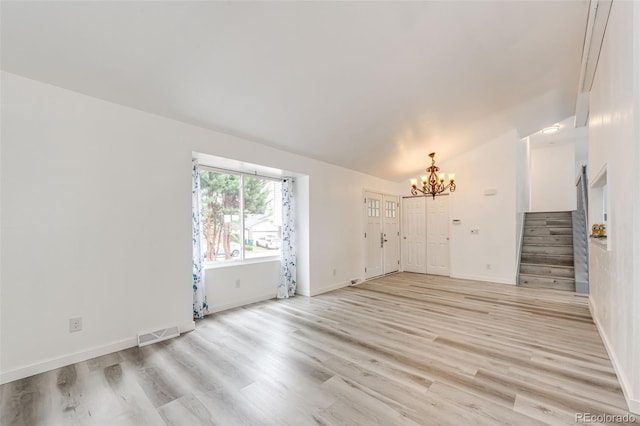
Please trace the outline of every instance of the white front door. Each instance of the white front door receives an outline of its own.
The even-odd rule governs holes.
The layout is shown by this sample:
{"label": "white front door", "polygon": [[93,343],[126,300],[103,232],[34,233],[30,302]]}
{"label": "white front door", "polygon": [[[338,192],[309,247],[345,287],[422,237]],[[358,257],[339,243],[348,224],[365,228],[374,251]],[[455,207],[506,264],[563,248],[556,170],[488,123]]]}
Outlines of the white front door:
{"label": "white front door", "polygon": [[426,234],[427,252],[426,256],[427,262],[426,274],[442,275],[449,276],[449,260],[450,256],[449,249],[449,196],[437,196],[435,200],[430,197],[425,197],[427,206],[426,210],[427,220],[427,227]]}
{"label": "white front door", "polygon": [[382,203],[382,195],[369,192],[365,192],[366,218],[366,229],[365,233],[366,249],[365,276],[366,279],[373,277],[383,275],[383,249],[382,216],[383,212]]}
{"label": "white front door", "polygon": [[400,210],[398,197],[366,191],[365,196],[365,215],[366,219],[365,242],[366,246],[365,277],[367,279],[389,273],[399,271],[400,254],[399,219]]}
{"label": "white front door", "polygon": [[403,270],[408,272],[427,273],[426,262],[426,197],[415,197],[413,198],[403,198],[402,212],[403,222],[402,221],[403,235],[402,255],[403,261]]}
{"label": "white front door", "polygon": [[399,213],[399,197],[395,196],[383,195],[383,205],[384,209],[382,230],[383,234],[383,256],[384,268],[383,273],[386,274],[398,271],[400,267],[400,260]]}

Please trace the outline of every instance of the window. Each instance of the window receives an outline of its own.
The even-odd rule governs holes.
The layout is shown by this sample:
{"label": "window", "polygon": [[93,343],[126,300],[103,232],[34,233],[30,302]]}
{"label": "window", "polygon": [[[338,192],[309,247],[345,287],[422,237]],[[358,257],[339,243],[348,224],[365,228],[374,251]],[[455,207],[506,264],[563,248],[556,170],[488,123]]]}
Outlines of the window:
{"label": "window", "polygon": [[369,199],[368,202],[368,216],[371,217],[379,217],[380,215],[380,201],[375,199]]}
{"label": "window", "polygon": [[385,213],[385,217],[388,218],[395,218],[396,216],[396,202],[392,201],[386,201],[385,206],[386,204]]}
{"label": "window", "polygon": [[201,167],[200,173],[202,214],[202,230],[203,252],[207,263],[231,263],[249,259],[279,256],[281,241],[281,185],[279,181],[267,178],[226,172]]}

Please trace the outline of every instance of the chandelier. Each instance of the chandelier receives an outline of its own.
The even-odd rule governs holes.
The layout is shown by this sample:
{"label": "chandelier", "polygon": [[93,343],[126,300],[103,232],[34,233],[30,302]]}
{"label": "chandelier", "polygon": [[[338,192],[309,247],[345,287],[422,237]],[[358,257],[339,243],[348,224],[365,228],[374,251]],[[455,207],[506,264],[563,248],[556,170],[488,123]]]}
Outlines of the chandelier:
{"label": "chandelier", "polygon": [[449,179],[449,183],[445,186],[444,182],[445,180],[445,173],[437,173],[440,169],[435,164],[435,152],[428,154],[431,159],[431,166],[426,169],[429,174],[421,177],[422,186],[418,188],[417,179],[411,179],[411,194],[415,196],[420,194],[420,193],[426,196],[431,195],[435,200],[435,196],[449,189],[451,193],[454,192],[456,188],[455,181],[455,176],[452,172],[448,175]]}

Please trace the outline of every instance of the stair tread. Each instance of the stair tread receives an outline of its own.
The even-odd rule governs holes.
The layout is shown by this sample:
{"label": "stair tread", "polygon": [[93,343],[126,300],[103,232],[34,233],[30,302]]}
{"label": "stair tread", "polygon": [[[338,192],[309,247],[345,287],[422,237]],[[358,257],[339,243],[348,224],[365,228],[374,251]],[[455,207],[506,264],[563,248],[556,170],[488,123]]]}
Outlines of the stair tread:
{"label": "stair tread", "polygon": [[537,211],[535,212],[526,212],[527,215],[544,214],[560,214],[571,215],[571,211]]}
{"label": "stair tread", "polygon": [[542,289],[553,291],[566,291],[575,292],[575,283],[570,287],[572,288],[557,288],[557,286],[538,285],[534,285],[526,283],[523,283],[518,285],[525,288]]}
{"label": "stair tread", "polygon": [[573,254],[556,254],[536,253],[529,253],[531,252],[523,253],[525,252],[521,253],[524,255],[531,256],[545,256],[562,257],[569,258],[569,257],[573,258],[574,257]]}
{"label": "stair tread", "polygon": [[[569,245],[573,244],[573,240],[572,235],[525,235],[524,238],[531,243],[536,244],[541,241],[545,241],[546,238],[546,242],[553,241],[562,240],[566,241],[563,243]],[[535,243],[531,240],[536,241]]]}
{"label": "stair tread", "polygon": [[521,265],[533,266],[542,267],[561,268],[566,269],[574,269],[574,266],[564,265],[547,264],[541,263],[535,263],[521,262]]}
{"label": "stair tread", "polygon": [[549,279],[559,280],[566,281],[575,281],[575,278],[557,276],[553,275],[544,275],[536,274],[524,273],[520,273],[520,276]]}
{"label": "stair tread", "polygon": [[543,225],[534,225],[526,224],[525,222],[525,229],[538,228],[573,228],[573,226],[571,225],[558,225],[554,224],[548,225],[547,224]]}
{"label": "stair tread", "polygon": [[575,232],[573,215],[571,211],[556,211],[554,212],[527,212],[525,216],[523,237],[518,277],[518,283],[525,287],[575,291],[576,284],[575,277],[575,250],[573,234]]}
{"label": "stair tread", "polygon": [[555,244],[535,243],[523,243],[523,246],[537,246],[556,247],[573,247],[573,244]]}

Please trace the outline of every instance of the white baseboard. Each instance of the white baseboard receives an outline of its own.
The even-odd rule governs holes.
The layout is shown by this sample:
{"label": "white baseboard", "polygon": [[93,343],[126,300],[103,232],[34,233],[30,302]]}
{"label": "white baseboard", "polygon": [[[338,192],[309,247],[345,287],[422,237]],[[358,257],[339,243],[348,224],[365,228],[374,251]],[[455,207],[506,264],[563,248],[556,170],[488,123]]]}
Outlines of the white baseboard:
{"label": "white baseboard", "polygon": [[[107,344],[99,346],[39,362],[28,365],[11,370],[0,372],[0,384],[6,383],[66,366],[122,350],[137,346],[138,342],[136,337],[132,337]],[[178,329],[181,334],[191,331],[195,329],[195,321],[190,321],[178,326]]]}
{"label": "white baseboard", "polygon": [[276,293],[270,293],[264,295],[238,300],[228,303],[214,306],[210,306],[207,315],[222,311],[239,307],[247,305],[272,299],[276,297]]}
{"label": "white baseboard", "polygon": [[453,274],[449,276],[452,277],[450,278],[469,280],[486,282],[513,285],[517,284],[514,279],[499,278],[487,276],[465,275]]}
{"label": "white baseboard", "polygon": [[191,321],[186,323],[185,323],[178,326],[179,331],[181,334],[195,330],[195,321]]}
{"label": "white baseboard", "polygon": [[308,288],[300,289],[302,288],[297,288],[295,294],[298,295],[302,296],[309,297],[311,296],[310,292]]}
{"label": "white baseboard", "polygon": [[621,373],[620,365],[612,346],[609,341],[607,336],[602,327],[596,314],[597,310],[593,298],[589,295],[589,307],[591,314],[593,320],[600,335],[615,371],[620,384],[630,412],[636,414],[640,414],[640,400],[633,399],[631,392],[631,388],[624,377]]}
{"label": "white baseboard", "polygon": [[347,287],[351,285],[351,281],[343,281],[345,282],[336,283],[310,292],[310,296],[315,296],[320,294],[325,293],[342,288]]}
{"label": "white baseboard", "polygon": [[136,337],[132,337],[115,342],[55,358],[6,371],[0,372],[0,384],[6,383],[69,365],[111,353],[137,346],[137,341]]}
{"label": "white baseboard", "polygon": [[[349,286],[356,286],[363,283],[367,281],[367,278],[364,276],[359,276],[361,277],[356,277],[349,281]],[[352,283],[353,280],[358,281],[354,284],[352,284]],[[403,271],[398,271],[398,273],[401,272]]]}

